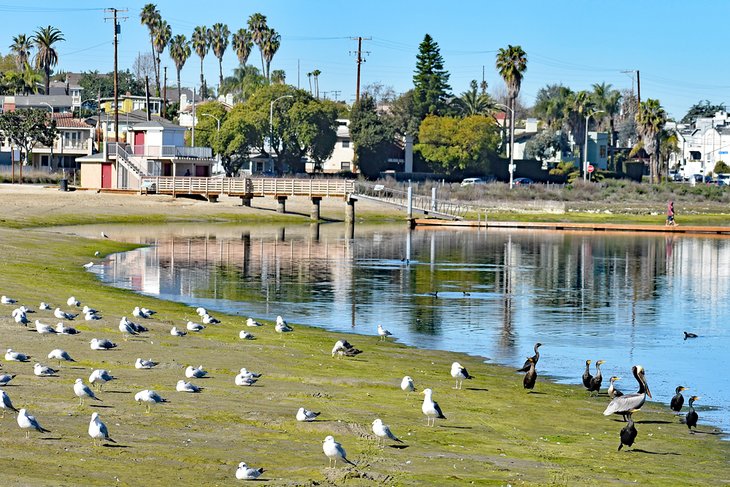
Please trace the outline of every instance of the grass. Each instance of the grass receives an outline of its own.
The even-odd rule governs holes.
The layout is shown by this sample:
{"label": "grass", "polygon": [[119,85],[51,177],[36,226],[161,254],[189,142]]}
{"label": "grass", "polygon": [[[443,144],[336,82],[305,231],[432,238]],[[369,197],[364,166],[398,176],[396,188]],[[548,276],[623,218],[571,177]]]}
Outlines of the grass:
{"label": "grass", "polygon": [[[236,339],[247,317],[219,315],[224,323],[185,337],[170,337],[169,329],[194,317],[194,309],[102,285],[81,267],[98,250],[104,255],[129,249],[130,245],[104,240],[88,240],[40,230],[32,232],[1,228],[0,294],[10,295],[35,308],[40,301],[63,304],[70,295],[104,312],[102,321],[80,323],[83,333],[76,336],[41,337],[10,320],[11,306],[0,307],[1,345],[33,355],[31,364],[3,363],[3,372],[19,375],[5,389],[17,407],[27,407],[51,433],[33,434],[28,442],[10,414],[0,421],[0,452],[4,485],[229,485],[239,461],[265,468],[269,485],[603,485],[633,483],[644,485],[717,485],[730,480],[730,444],[723,442],[715,429],[701,424],[701,433],[690,435],[664,405],[648,404],[636,416],[639,433],[635,451],[616,452],[621,421],[601,416],[608,399],[589,396],[580,388],[539,381],[534,395],[522,390],[522,377],[510,369],[483,362],[482,358],[446,352],[418,350],[372,336],[352,336],[347,339],[366,352],[352,359],[332,359],[330,348],[343,334],[295,325],[294,333],[278,337],[270,323],[252,330],[258,339],[249,342]],[[71,389],[76,376],[87,380],[92,368],[107,368],[116,378],[99,395],[102,405],[80,407]],[[409,397],[398,388],[402,376],[411,375],[419,389],[430,387],[448,419],[426,428],[418,394]],[[116,326],[121,316],[130,314],[135,304],[159,311],[145,323],[152,332],[123,342]],[[38,378],[32,375],[32,362],[48,363],[45,357],[52,348],[66,349],[79,364],[62,364],[59,378]],[[357,467],[329,469],[320,444],[328,434],[340,441]],[[212,378],[192,381],[206,389],[198,395],[178,393],[173,389],[185,366],[203,364]],[[407,449],[377,448],[369,425],[378,416],[406,443]],[[90,416],[96,410],[119,444],[95,448],[86,433]],[[133,402],[133,394],[152,387],[171,402],[154,407],[150,415]],[[460,361],[476,378],[456,392],[449,371],[452,361]],[[265,374],[256,387],[234,386],[233,378],[241,366]],[[321,421],[299,424],[293,417],[300,405],[322,412]],[[120,345],[109,352],[91,351],[87,343],[94,337],[108,337]],[[137,357],[152,358],[162,364],[153,370],[136,370],[132,364]],[[30,318],[55,323],[50,312],[38,312]]]}

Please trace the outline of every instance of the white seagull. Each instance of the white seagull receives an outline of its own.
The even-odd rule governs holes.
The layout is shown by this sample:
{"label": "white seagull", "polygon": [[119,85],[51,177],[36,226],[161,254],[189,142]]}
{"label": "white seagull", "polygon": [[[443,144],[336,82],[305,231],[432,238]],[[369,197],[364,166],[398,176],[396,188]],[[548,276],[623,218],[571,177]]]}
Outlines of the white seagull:
{"label": "white seagull", "polygon": [[150,369],[158,365],[158,362],[155,362],[151,360],[153,359],[148,360],[144,360],[138,357],[135,363],[135,368],[138,369]]}
{"label": "white seagull", "polygon": [[237,479],[242,480],[254,480],[258,478],[265,470],[262,468],[255,469],[247,466],[246,462],[240,462],[236,471],[235,475]]}
{"label": "white seagull", "polygon": [[288,324],[281,316],[277,316],[276,320],[275,331],[279,333],[284,333],[291,332],[294,330]]}
{"label": "white seagull", "polygon": [[16,352],[11,349],[7,349],[5,356],[5,361],[11,361],[26,362],[30,361],[31,356],[24,354],[25,353]]}
{"label": "white seagull", "polygon": [[251,333],[245,330],[241,330],[239,333],[239,338],[245,340],[251,340],[255,339],[255,336]]}
{"label": "white seagull", "polygon": [[0,377],[0,386],[4,386],[8,384],[10,381],[16,377],[16,374],[1,374]]}
{"label": "white seagull", "polygon": [[119,323],[118,328],[122,335],[126,341],[128,335],[138,335],[137,331],[131,326],[131,323],[126,317],[122,317]]}
{"label": "white seagull", "polygon": [[135,399],[138,403],[143,402],[146,404],[146,410],[149,414],[150,410],[150,405],[155,404],[169,402],[163,398],[156,392],[152,390],[143,390],[135,394]]}
{"label": "white seagull", "polygon": [[89,425],[88,432],[89,436],[91,436],[95,447],[96,445],[96,439],[100,440],[100,446],[104,440],[109,441],[116,443],[109,435],[107,427],[99,418],[98,413],[94,412],[91,417]]}
{"label": "white seagull", "polygon": [[5,410],[10,410],[14,412],[18,412],[18,410],[14,407],[10,398],[4,390],[0,389],[0,407],[3,411],[2,415],[4,418]]}
{"label": "white seagull", "polygon": [[86,305],[84,305],[82,309],[82,313],[85,314],[89,313],[96,314],[100,312],[100,311],[90,307]]}
{"label": "white seagull", "polygon": [[99,390],[102,390],[105,383],[116,379],[108,370],[102,369],[96,369],[89,375],[89,383],[94,386],[98,385]]}
{"label": "white seagull", "polygon": [[250,317],[249,317],[246,322],[246,325],[250,327],[254,327],[263,326],[263,324],[257,321]]}
{"label": "white seagull", "polygon": [[53,359],[58,360],[59,364],[63,361],[76,362],[69,354],[69,353],[61,349],[54,349],[47,355],[48,359]]}
{"label": "white seagull", "polygon": [[12,313],[12,315],[16,323],[27,326],[30,321],[27,317],[26,313],[19,308],[16,308]]}
{"label": "white seagull", "polygon": [[48,334],[56,334],[57,332],[52,326],[45,324],[42,323],[38,320],[35,321],[36,330],[38,333],[43,335]]}
{"label": "white seagull", "polygon": [[57,323],[57,324],[55,329],[58,334],[70,335],[74,335],[79,333],[79,331],[72,327],[67,327],[61,322]]}
{"label": "white seagull", "polygon": [[380,445],[381,439],[387,438],[391,440],[396,442],[403,443],[403,441],[396,437],[391,431],[388,425],[383,424],[382,420],[378,418],[373,421],[372,426],[372,430],[374,434],[378,437],[378,445]]}
{"label": "white seagull", "polygon": [[385,340],[388,336],[392,336],[392,333],[388,330],[383,328],[381,324],[377,324],[377,328],[378,336],[379,334],[381,340]]}
{"label": "white seagull", "polygon": [[84,317],[85,321],[89,321],[100,320],[103,318],[95,313],[87,312],[89,313],[84,313]]}
{"label": "white seagull", "polygon": [[73,296],[72,296],[67,299],[67,305],[70,306],[76,306],[76,307],[80,306],[80,302]]}
{"label": "white seagull", "polygon": [[187,330],[194,332],[199,332],[206,328],[205,327],[205,326],[201,324],[190,321],[188,321],[186,325]]}
{"label": "white seagull", "polygon": [[57,370],[39,363],[34,364],[34,374],[39,377],[50,377],[57,376],[58,371]]}
{"label": "white seagull", "polygon": [[0,297],[0,303],[3,304],[8,305],[17,303],[17,300],[13,299],[4,295]]}
{"label": "white seagull", "polygon": [[41,302],[39,306],[39,309],[42,310],[51,310],[52,308],[50,305],[44,302]]}
{"label": "white seagull", "polygon": [[254,385],[257,381],[257,379],[250,375],[246,374],[240,374],[235,376],[234,381],[235,385],[240,386],[250,386]]}
{"label": "white seagull", "polygon": [[197,386],[189,382],[183,380],[179,380],[176,385],[176,391],[181,392],[196,393],[201,391],[202,387]]}
{"label": "white seagull", "polygon": [[178,329],[178,328],[173,326],[173,327],[170,332],[171,335],[174,336],[183,336],[187,335],[187,332],[183,330]]}
{"label": "white seagull", "polygon": [[451,369],[451,376],[456,380],[456,384],[455,389],[461,389],[463,384],[463,379],[473,379],[474,377],[470,375],[466,369],[457,362],[453,362]]}
{"label": "white seagull", "polygon": [[76,319],[77,314],[73,314],[62,311],[61,309],[57,307],[54,311],[54,315],[57,319],[70,320],[74,320],[75,317]]}
{"label": "white seagull", "polygon": [[94,266],[94,262],[89,262],[85,264],[82,266],[86,269],[89,269]]}
{"label": "white seagull", "polygon": [[217,324],[221,323],[221,321],[206,313],[206,314],[202,316],[202,320],[204,324]]}
{"label": "white seagull", "polygon": [[137,306],[133,309],[132,313],[134,317],[148,319],[146,318],[150,318],[151,315],[142,310],[141,308]]}
{"label": "white seagull", "polygon": [[404,376],[401,382],[400,386],[402,390],[409,393],[415,391],[415,387],[413,379],[409,376]]}
{"label": "white seagull", "polygon": [[100,251],[95,251],[94,254],[95,257],[99,257],[101,255]]}
{"label": "white seagull", "polygon": [[185,371],[185,376],[188,378],[202,378],[206,376],[208,372],[204,370],[202,364],[196,368],[192,366],[188,366]]}
{"label": "white seagull", "polygon": [[75,394],[80,400],[80,405],[83,405],[84,398],[89,398],[97,401],[102,402],[101,399],[97,398],[91,388],[85,384],[81,378],[76,378],[73,388]]}
{"label": "white seagull", "polygon": [[260,378],[262,374],[260,373],[256,373],[249,371],[245,368],[241,368],[239,374],[240,376],[244,376],[244,377],[256,379]]}
{"label": "white seagull", "polygon": [[206,309],[202,307],[198,307],[196,310],[196,313],[201,317],[208,313]]}
{"label": "white seagull", "polygon": [[423,414],[427,416],[427,425],[432,425],[431,422],[433,416],[433,426],[435,426],[435,419],[447,419],[443,414],[441,409],[437,403],[432,399],[432,390],[429,388],[425,388],[422,393],[423,393],[425,397],[422,406],[422,410]]}
{"label": "white seagull", "polygon": [[304,422],[310,422],[315,420],[321,413],[308,410],[301,406],[296,413],[296,417],[297,421]]}
{"label": "white seagull", "polygon": [[117,347],[117,344],[114,343],[107,339],[103,339],[93,338],[90,342],[90,348],[93,350],[109,350]]}
{"label": "white seagull", "polygon": [[47,433],[51,431],[42,427],[38,422],[34,416],[27,414],[27,410],[23,408],[18,412],[17,421],[19,428],[26,429],[26,438],[29,438],[30,430],[31,428],[41,433]]}
{"label": "white seagull", "polygon": [[346,453],[344,449],[340,443],[336,442],[332,436],[327,436],[323,443],[323,450],[324,454],[328,457],[329,461],[330,467],[334,466],[336,467],[337,460],[340,460],[344,462],[354,466],[355,464],[346,458]]}

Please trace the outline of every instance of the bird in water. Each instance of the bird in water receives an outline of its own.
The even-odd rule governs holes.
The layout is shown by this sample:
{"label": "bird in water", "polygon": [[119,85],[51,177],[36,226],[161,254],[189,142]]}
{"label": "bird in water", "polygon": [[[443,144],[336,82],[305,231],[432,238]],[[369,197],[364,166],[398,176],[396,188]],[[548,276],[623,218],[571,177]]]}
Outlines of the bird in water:
{"label": "bird in water", "polygon": [[608,416],[612,414],[621,414],[625,418],[630,412],[634,412],[642,407],[646,400],[647,394],[650,399],[652,396],[648,385],[646,382],[644,368],[640,365],[636,365],[632,367],[632,372],[639,385],[639,390],[635,393],[622,395],[613,399],[602,414]]}
{"label": "bird in water", "polygon": [[585,365],[585,370],[583,374],[582,379],[583,384],[586,389],[590,390],[590,384],[593,377],[590,372],[590,368],[591,360],[586,360]]}
{"label": "bird in water", "polygon": [[[539,348],[543,344],[539,342],[534,345],[534,352],[535,354],[531,357],[533,361],[534,365],[537,365],[540,357]],[[517,372],[527,372],[530,368],[529,357],[524,363],[523,367],[517,370]]]}
{"label": "bird in water", "polygon": [[633,420],[632,415],[632,411],[627,414],[628,418],[628,424],[623,427],[620,433],[620,444],[617,451],[620,451],[625,444],[628,448],[632,446],[636,438],[638,433]]}
{"label": "bird in water", "polygon": [[623,396],[623,392],[616,388],[615,386],[615,382],[620,380],[620,377],[612,376],[609,380],[609,387],[607,391],[609,398],[613,399],[617,397]]}
{"label": "bird in water", "polygon": [[698,401],[701,398],[697,396],[692,396],[689,400],[689,411],[686,415],[686,424],[691,433],[695,432],[691,430],[693,426],[696,430],[698,419],[698,415],[694,408],[694,402]]}
{"label": "bird in water", "polygon": [[523,380],[523,387],[526,389],[532,390],[535,385],[537,377],[537,373],[535,369],[535,361],[533,357],[529,357],[527,360],[529,364],[529,368]]}
{"label": "bird in water", "polygon": [[602,384],[602,373],[600,367],[606,361],[598,360],[595,364],[596,370],[596,374],[591,378],[588,390],[592,393],[593,392],[600,393],[600,389]]}
{"label": "bird in water", "polygon": [[455,389],[461,389],[465,378],[470,380],[474,378],[474,376],[471,376],[466,369],[457,362],[453,362],[451,369],[451,376],[456,380],[456,384]]}
{"label": "bird in water", "polygon": [[697,338],[698,336],[698,335],[694,333],[684,331],[684,340],[686,340],[689,338]]}
{"label": "bird in water", "polygon": [[675,412],[680,412],[683,406],[684,402],[684,396],[680,393],[688,388],[682,386],[678,386],[675,390],[675,394],[672,398],[670,402],[670,408]]}

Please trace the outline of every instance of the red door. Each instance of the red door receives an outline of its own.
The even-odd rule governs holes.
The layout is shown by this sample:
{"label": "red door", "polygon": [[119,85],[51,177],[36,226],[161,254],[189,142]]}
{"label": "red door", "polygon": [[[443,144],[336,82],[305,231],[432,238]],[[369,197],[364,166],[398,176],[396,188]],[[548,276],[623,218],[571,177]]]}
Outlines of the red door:
{"label": "red door", "polygon": [[144,146],[145,134],[144,130],[139,132],[134,132],[134,146],[133,153],[136,155],[144,155]]}
{"label": "red door", "polygon": [[112,163],[102,163],[101,180],[101,188],[112,188]]}

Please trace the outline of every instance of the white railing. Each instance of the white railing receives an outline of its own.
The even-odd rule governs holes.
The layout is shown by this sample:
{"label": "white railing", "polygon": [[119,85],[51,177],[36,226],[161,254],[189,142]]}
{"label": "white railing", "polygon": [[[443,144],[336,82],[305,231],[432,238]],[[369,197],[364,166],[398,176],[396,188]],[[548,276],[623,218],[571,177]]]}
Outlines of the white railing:
{"label": "white railing", "polygon": [[345,197],[354,191],[354,182],[347,180],[286,179],[268,178],[218,178],[175,176],[155,177],[147,176],[141,178],[141,187],[153,192],[168,194],[209,194],[241,196],[296,196],[319,197]]}
{"label": "white railing", "polygon": [[144,145],[127,145],[125,150],[130,154],[138,157],[161,158],[170,159],[181,158],[204,159],[213,159],[212,149],[208,147],[193,147],[164,145],[160,146]]}

